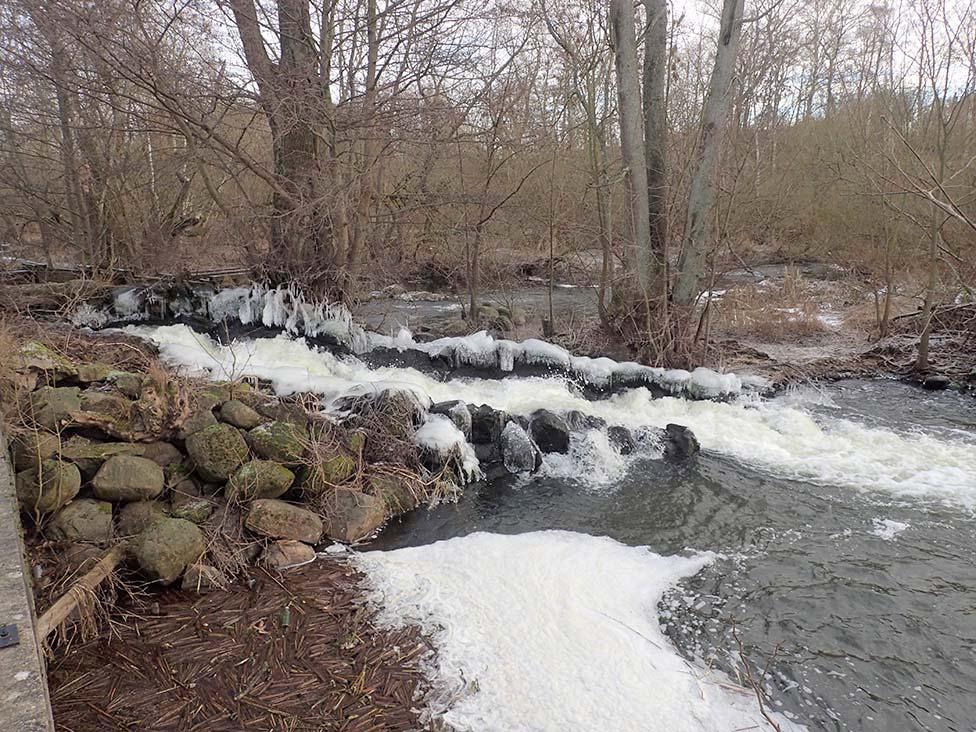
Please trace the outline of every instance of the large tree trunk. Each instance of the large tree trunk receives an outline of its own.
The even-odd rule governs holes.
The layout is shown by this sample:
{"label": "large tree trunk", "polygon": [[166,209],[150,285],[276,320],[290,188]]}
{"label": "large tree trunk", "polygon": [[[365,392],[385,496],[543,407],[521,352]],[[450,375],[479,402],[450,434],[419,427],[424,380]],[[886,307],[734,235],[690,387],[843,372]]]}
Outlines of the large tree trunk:
{"label": "large tree trunk", "polygon": [[745,0],[724,0],[717,53],[706,100],[696,166],[689,196],[685,230],[677,277],[672,294],[673,304],[682,311],[681,320],[687,323],[691,308],[699,293],[705,256],[706,228],[714,207],[716,196],[715,179],[719,162],[730,105],[730,89],[741,32]]}
{"label": "large tree trunk", "polygon": [[[668,55],[667,28],[667,0],[644,0],[647,23],[643,79],[644,136],[651,251],[655,261],[655,275],[660,278],[665,271],[668,235],[666,161],[667,137],[666,82]],[[659,294],[665,295],[663,287]]]}
{"label": "large tree trunk", "polygon": [[632,242],[628,259],[632,274],[636,274],[638,286],[637,295],[645,304],[650,295],[651,275],[651,242],[647,176],[645,164],[640,86],[638,82],[635,22],[632,4],[626,0],[610,0],[610,17],[615,57],[622,161],[625,169],[625,189]]}

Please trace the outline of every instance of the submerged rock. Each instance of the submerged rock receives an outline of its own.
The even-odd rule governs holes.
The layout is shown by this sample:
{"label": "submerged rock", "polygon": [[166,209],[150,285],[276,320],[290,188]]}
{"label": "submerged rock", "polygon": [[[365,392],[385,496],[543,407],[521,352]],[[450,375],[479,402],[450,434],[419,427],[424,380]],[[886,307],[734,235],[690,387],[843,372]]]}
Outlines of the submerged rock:
{"label": "submerged rock", "polygon": [[81,484],[81,475],[76,465],[55,459],[46,459],[36,468],[31,468],[16,474],[16,492],[19,504],[24,511],[29,512],[50,513],[62,507],[78,495]]}
{"label": "submerged rock", "polygon": [[124,502],[150,500],[162,494],[165,480],[162,468],[152,461],[142,457],[131,455],[113,455],[103,464],[91,482],[95,496],[103,500]]}
{"label": "submerged rock", "polygon": [[240,401],[235,399],[224,402],[221,406],[220,411],[220,420],[240,429],[249,430],[255,428],[263,422],[264,418],[256,411],[249,406]]}
{"label": "submerged rock", "polygon": [[327,508],[324,517],[324,532],[329,538],[346,543],[352,543],[368,536],[382,525],[387,516],[387,504],[382,498],[365,494],[359,491],[339,487],[326,497],[325,504]]}
{"label": "submerged rock", "polygon": [[694,434],[688,427],[672,423],[665,426],[665,456],[670,459],[678,461],[683,461],[691,458],[700,451],[700,445]]}
{"label": "submerged rock", "polygon": [[243,465],[229,480],[225,489],[225,493],[229,500],[249,500],[257,498],[277,498],[284,494],[292,485],[295,479],[295,475],[292,471],[276,462],[263,460],[251,460]]}
{"label": "submerged rock", "polygon": [[605,419],[592,415],[588,415],[579,410],[571,410],[566,415],[565,420],[571,431],[581,431],[605,428],[607,424]]}
{"label": "submerged rock", "polygon": [[290,422],[274,421],[256,427],[247,433],[247,441],[256,454],[264,458],[278,462],[288,466],[295,466],[301,462],[310,441],[309,432],[305,426]]}
{"label": "submerged rock", "polygon": [[197,562],[204,552],[206,547],[203,533],[197,525],[187,520],[176,518],[166,518],[153,523],[138,536],[133,549],[135,558],[144,574],[150,579],[169,584],[176,580],[190,564]]}
{"label": "submerged rock", "polygon": [[248,448],[244,438],[237,429],[227,424],[213,424],[189,435],[185,442],[187,453],[193,461],[197,471],[204,480],[212,482],[226,482],[246,460],[248,456]]}
{"label": "submerged rock", "polygon": [[538,448],[532,441],[528,434],[518,423],[513,421],[508,423],[503,430],[499,441],[503,464],[510,473],[533,472],[541,462],[541,455]]}
{"label": "submerged rock", "polygon": [[254,533],[271,538],[280,539],[293,539],[313,544],[321,540],[323,529],[323,523],[321,518],[311,511],[277,499],[257,499],[251,503],[245,522],[246,527]]}
{"label": "submerged rock", "polygon": [[261,564],[270,569],[281,571],[309,563],[314,560],[316,556],[314,548],[302,542],[295,540],[280,540],[270,544],[263,552],[260,559]]}
{"label": "submerged rock", "polygon": [[617,425],[608,428],[607,433],[609,443],[622,455],[627,455],[631,454],[635,451],[637,444],[633,435],[629,429],[625,427]]}
{"label": "submerged rock", "polygon": [[108,542],[112,539],[113,531],[112,505],[108,502],[83,498],[71,501],[56,514],[46,528],[47,535],[54,539],[100,543]]}
{"label": "submerged rock", "polygon": [[533,440],[544,453],[569,453],[570,431],[566,422],[559,416],[548,410],[542,409],[533,413],[530,425],[531,433]]}

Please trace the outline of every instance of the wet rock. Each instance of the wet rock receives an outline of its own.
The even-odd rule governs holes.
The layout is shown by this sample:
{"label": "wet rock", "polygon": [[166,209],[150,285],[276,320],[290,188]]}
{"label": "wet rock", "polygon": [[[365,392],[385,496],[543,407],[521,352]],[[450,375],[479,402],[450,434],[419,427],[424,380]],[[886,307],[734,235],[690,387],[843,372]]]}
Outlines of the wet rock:
{"label": "wet rock", "polygon": [[81,411],[81,390],[77,387],[56,387],[44,386],[32,393],[30,399],[31,415],[37,424],[52,431],[57,431],[61,424],[69,420],[71,412]]}
{"label": "wet rock", "polygon": [[80,490],[81,476],[77,466],[70,463],[54,459],[46,459],[36,468],[31,468],[16,474],[16,492],[19,504],[24,511],[31,513],[37,512],[43,514],[54,512],[76,497]]}
{"label": "wet rock", "polygon": [[114,455],[104,462],[92,481],[92,486],[95,496],[104,500],[125,502],[150,500],[162,494],[164,484],[164,476],[162,468],[152,461],[142,457],[130,455]]}
{"label": "wet rock", "polygon": [[212,411],[205,409],[193,413],[185,421],[179,434],[179,438],[185,440],[191,435],[207,427],[217,424],[218,422]]}
{"label": "wet rock", "polygon": [[82,364],[77,367],[77,378],[79,382],[86,384],[108,380],[110,375],[113,371],[111,367],[105,364],[94,362],[96,363]]}
{"label": "wet rock", "polygon": [[187,520],[176,518],[164,518],[152,524],[139,535],[134,543],[133,552],[141,570],[149,579],[169,584],[176,580],[190,564],[196,563],[203,554],[206,548],[203,533],[197,525]]}
{"label": "wet rock", "polygon": [[606,420],[593,415],[588,415],[578,410],[572,410],[566,414],[565,420],[571,431],[583,431],[596,429],[598,430],[606,427]]}
{"label": "wet rock", "polygon": [[505,425],[512,419],[510,415],[502,411],[494,409],[488,405],[468,406],[471,418],[471,443],[476,444],[496,443],[500,437]]}
{"label": "wet rock", "polygon": [[635,451],[637,443],[631,431],[625,427],[621,426],[612,426],[607,429],[608,440],[612,447],[622,455],[627,455],[631,454]]}
{"label": "wet rock", "polygon": [[368,536],[382,525],[387,516],[387,504],[382,498],[366,494],[355,490],[340,488],[333,491],[327,498],[324,504],[327,508],[324,517],[324,528],[326,536],[336,541],[352,543]]}
{"label": "wet rock", "polygon": [[138,399],[142,394],[144,378],[142,374],[118,371],[114,371],[109,375],[108,380],[115,385],[118,390],[131,399]]}
{"label": "wet rock", "polygon": [[204,428],[189,435],[185,443],[187,452],[194,464],[197,472],[204,480],[212,482],[226,482],[248,458],[247,444],[239,431],[230,425],[219,423]]}
{"label": "wet rock", "polygon": [[666,425],[664,447],[666,457],[671,460],[682,461],[689,459],[700,451],[700,446],[693,432],[687,427],[671,423]]}
{"label": "wet rock", "polygon": [[543,453],[569,453],[570,433],[569,427],[561,417],[548,410],[542,409],[533,413],[530,425],[531,435],[534,441]]}
{"label": "wet rock", "polygon": [[448,417],[457,428],[464,434],[466,440],[470,440],[472,436],[472,415],[465,403],[458,400],[435,403],[430,407],[429,412],[433,414],[440,414]]}
{"label": "wet rock", "polygon": [[497,443],[481,443],[473,445],[474,452],[480,463],[483,467],[491,464],[500,462],[503,458],[499,447]]}
{"label": "wet rock", "polygon": [[170,512],[173,517],[185,519],[197,524],[203,523],[214,512],[214,503],[212,499],[204,496],[201,489],[193,479],[186,479],[174,486],[170,502],[171,506]]}
{"label": "wet rock", "polygon": [[313,512],[277,499],[257,499],[251,503],[245,523],[248,529],[259,535],[277,539],[293,539],[315,544],[321,539],[323,531],[323,520]]}
{"label": "wet rock", "polygon": [[119,511],[117,531],[120,536],[133,536],[139,534],[158,521],[169,517],[165,505],[156,501],[138,501],[123,505]]}
{"label": "wet rock", "polygon": [[301,462],[310,440],[308,429],[304,426],[289,422],[274,421],[256,427],[247,433],[247,440],[253,450],[261,457],[281,463],[288,466],[295,466]]}
{"label": "wet rock", "polygon": [[183,456],[179,449],[170,443],[162,441],[157,441],[144,444],[142,456],[156,463],[164,468],[172,464],[182,462]]}
{"label": "wet rock", "polygon": [[371,494],[380,498],[385,502],[389,515],[401,515],[417,508],[420,502],[416,490],[412,489],[409,483],[398,476],[389,474],[374,474],[368,477],[369,490]]}
{"label": "wet rock", "polygon": [[228,585],[229,581],[225,574],[213,566],[201,563],[193,563],[186,567],[181,584],[181,590],[203,594],[215,589],[222,589]]}
{"label": "wet rock", "polygon": [[266,547],[261,556],[260,563],[267,568],[280,571],[310,563],[316,558],[315,550],[307,544],[294,540],[281,540],[272,543]]}
{"label": "wet rock", "polygon": [[941,375],[931,375],[924,378],[922,382],[922,387],[927,390],[933,391],[944,390],[948,388],[951,383],[948,377]]}
{"label": "wet rock", "polygon": [[11,441],[12,451],[15,469],[20,471],[38,467],[42,461],[55,455],[61,447],[61,441],[58,435],[42,430],[22,431],[15,435]]}
{"label": "wet rock", "polygon": [[277,498],[284,494],[292,485],[295,479],[295,474],[287,468],[273,461],[259,460],[251,460],[243,465],[229,480],[225,489],[225,493],[229,500],[251,500],[257,498]]}
{"label": "wet rock", "polygon": [[57,512],[45,529],[45,533],[52,539],[99,543],[109,542],[112,538],[113,530],[112,506],[109,502],[83,498],[73,500]]}
{"label": "wet rock", "polygon": [[264,419],[260,414],[249,406],[238,400],[229,400],[222,404],[220,410],[220,420],[227,423],[235,427],[246,430],[253,429],[262,423]]}
{"label": "wet rock", "polygon": [[502,432],[499,442],[503,465],[511,473],[531,472],[535,470],[541,459],[538,449],[524,429],[517,422],[509,422]]}

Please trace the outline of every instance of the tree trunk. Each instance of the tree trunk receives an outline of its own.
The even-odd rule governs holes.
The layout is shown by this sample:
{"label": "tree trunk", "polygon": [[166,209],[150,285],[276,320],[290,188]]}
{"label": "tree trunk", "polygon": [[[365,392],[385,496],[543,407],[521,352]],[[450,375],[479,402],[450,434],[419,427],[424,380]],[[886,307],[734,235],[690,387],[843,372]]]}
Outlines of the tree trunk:
{"label": "tree trunk", "polygon": [[740,37],[744,8],[744,0],[724,0],[717,53],[706,100],[696,166],[690,189],[684,238],[672,299],[675,306],[683,310],[685,320],[699,292],[705,255],[706,229],[716,198],[715,181],[730,104],[730,89]]}
{"label": "tree trunk", "polygon": [[[666,80],[668,56],[667,27],[667,0],[643,0],[647,19],[643,78],[644,137],[651,252],[654,259],[654,275],[659,278],[665,271],[668,235],[666,161],[667,127],[666,92]],[[662,288],[660,294],[665,294]]]}

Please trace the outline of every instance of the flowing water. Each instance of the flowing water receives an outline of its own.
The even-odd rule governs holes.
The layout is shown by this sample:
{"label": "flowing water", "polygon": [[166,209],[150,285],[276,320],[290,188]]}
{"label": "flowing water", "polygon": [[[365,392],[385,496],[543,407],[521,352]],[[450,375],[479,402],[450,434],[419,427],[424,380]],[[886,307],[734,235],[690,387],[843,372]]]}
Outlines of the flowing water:
{"label": "flowing water", "polygon": [[723,402],[654,397],[643,387],[588,401],[564,378],[434,378],[411,368],[370,368],[355,357],[336,358],[297,339],[259,339],[222,346],[181,326],[141,327],[133,330],[155,341],[170,362],[223,376],[247,373],[271,379],[280,391],[315,390],[327,400],[363,383],[410,385],[437,400],[457,398],[522,414],[538,408],[579,409],[631,428],[682,423],[695,430],[704,451],[689,465],[668,464],[653,447],[627,458],[617,455],[599,431],[574,434],[570,456],[548,456],[540,474],[470,485],[457,503],[415,512],[393,523],[356,555],[388,612],[387,622],[418,621],[433,635],[440,655],[430,703],[458,730],[725,730],[769,727],[755,701],[708,676],[712,668],[744,683],[739,643],[783,730],[794,722],[814,730],[975,730],[976,714],[976,401],[956,393],[928,393],[890,381],[848,381],[761,398],[745,395]]}

